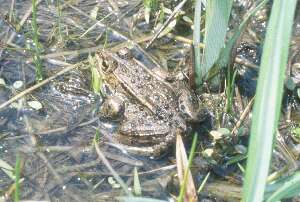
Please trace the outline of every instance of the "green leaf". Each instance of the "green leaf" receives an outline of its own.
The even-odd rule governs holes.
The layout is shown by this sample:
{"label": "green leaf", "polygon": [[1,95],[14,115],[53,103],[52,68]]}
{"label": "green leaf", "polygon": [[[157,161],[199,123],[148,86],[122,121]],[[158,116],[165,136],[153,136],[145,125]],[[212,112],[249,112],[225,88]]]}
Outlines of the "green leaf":
{"label": "green leaf", "polygon": [[158,9],[159,3],[158,5],[158,0],[145,0],[143,1],[145,9],[144,11],[145,19],[145,20],[147,24],[149,24],[151,12],[154,11],[156,11]]}
{"label": "green leaf", "polygon": [[204,40],[205,47],[204,52],[204,57],[202,63],[202,70],[203,74],[201,75],[206,75],[209,70],[214,64],[218,58],[222,48],[224,47],[225,41],[226,32],[228,28],[228,22],[232,6],[233,0],[212,0],[208,1],[207,0],[206,13],[205,33]]}
{"label": "green leaf", "polygon": [[20,200],[19,201],[20,195],[20,174],[21,170],[20,159],[20,155],[18,152],[16,155],[16,159],[15,170],[14,168],[15,172],[15,186],[16,184],[14,194],[14,200],[15,202],[19,202]]}
{"label": "green leaf", "polygon": [[[183,181],[181,185],[179,195],[177,199],[178,202],[182,202],[184,200],[185,192],[186,194],[187,183],[188,177],[190,170],[195,154],[198,137],[198,135],[196,132],[194,135],[192,144],[188,160],[188,165],[184,173],[184,176]],[[193,197],[192,195],[191,197]]]}
{"label": "green leaf", "polygon": [[290,90],[291,91],[292,91],[296,88],[296,84],[295,83],[291,77],[290,77],[286,79],[286,83],[285,84],[286,88]]}
{"label": "green leaf", "polygon": [[142,191],[141,186],[139,179],[138,172],[136,167],[134,167],[134,193],[136,196],[140,196],[142,195]]}
{"label": "green leaf", "polygon": [[90,65],[90,69],[92,77],[92,88],[93,92],[98,93],[98,94],[101,93],[101,87],[103,82],[102,81],[102,77],[97,67],[96,66],[95,58],[89,55],[88,60]]}
{"label": "green leaf", "polygon": [[12,166],[5,161],[1,159],[0,160],[0,167],[3,172],[9,177],[13,180],[15,180],[14,169]]}
{"label": "green leaf", "polygon": [[201,66],[201,52],[200,48],[201,36],[201,13],[202,1],[200,0],[196,0],[195,6],[194,23],[193,42],[193,53],[195,69],[195,82],[197,89],[200,89],[201,88],[203,76]]}
{"label": "green leaf", "polygon": [[233,35],[226,43],[225,47],[221,50],[219,59],[218,60],[214,66],[210,69],[207,76],[206,75],[206,80],[208,80],[210,79],[218,73],[221,68],[227,67],[228,63],[229,63],[232,50],[237,41],[240,37],[247,25],[252,16],[266,4],[269,0],[262,0],[258,5],[248,12],[241,23],[235,30]]}
{"label": "green leaf", "polygon": [[290,198],[294,196],[299,196],[300,184],[300,173],[299,171],[293,174],[293,175],[280,180],[281,181],[277,182],[273,185],[270,185],[277,187],[277,190],[270,195],[267,199],[266,202],[276,202],[281,200],[282,199],[286,198]]}
{"label": "green leaf", "polygon": [[248,150],[248,157],[245,181],[243,192],[243,202],[262,201],[265,189],[272,152],[274,135],[276,131],[279,117],[282,99],[284,81],[285,69],[287,62],[290,38],[296,4],[297,0],[291,0],[287,1],[281,0],[274,0],[271,13],[269,24],[267,28],[266,39],[265,39],[258,81],[252,120],[250,142]]}
{"label": "green leaf", "polygon": [[95,20],[97,19],[97,15],[99,10],[99,8],[100,7],[96,6],[91,10],[90,17]]}
{"label": "green leaf", "polygon": [[300,128],[298,127],[293,129],[292,128],[291,132],[295,137],[300,138]]}

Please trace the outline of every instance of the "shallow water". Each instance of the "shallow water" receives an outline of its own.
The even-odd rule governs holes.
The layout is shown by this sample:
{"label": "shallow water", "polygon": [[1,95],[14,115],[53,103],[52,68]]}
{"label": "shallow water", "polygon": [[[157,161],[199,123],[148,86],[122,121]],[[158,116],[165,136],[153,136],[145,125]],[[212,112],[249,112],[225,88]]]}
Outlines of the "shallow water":
{"label": "shallow water", "polygon": [[[94,118],[103,98],[91,92],[89,85],[83,86],[87,92],[87,96],[74,96],[58,93],[52,85],[58,82],[70,82],[65,79],[67,75],[71,75],[75,73],[70,71],[20,99],[0,112],[1,117],[0,126],[1,134],[0,159],[14,167],[17,152],[21,155],[22,177],[25,180],[21,183],[20,198],[34,200],[87,201],[100,201],[117,196],[123,195],[120,188],[113,188],[107,181],[111,174],[99,160],[92,146],[96,131],[100,131],[101,149],[105,154],[114,169],[129,183],[132,179],[133,167],[138,165],[140,173],[171,164],[167,159],[159,161],[147,158],[129,155],[109,144],[114,124],[101,123],[98,119],[84,126],[78,127],[78,124],[87,123]],[[62,13],[58,12],[57,2],[43,1],[38,5],[38,22],[42,54],[47,58],[43,60],[43,73],[45,77],[52,75],[63,67],[62,63],[75,64],[86,59],[89,51],[80,54],[76,52],[64,55],[63,51],[79,50],[106,44],[119,43],[128,39],[129,25],[115,19],[121,15],[129,19],[134,13],[132,9],[139,1],[132,1],[128,4],[119,4],[120,11],[115,15],[105,0],[97,3],[90,1],[80,1],[76,4],[70,5],[65,5],[61,2]],[[15,45],[16,49],[2,49],[0,62],[1,78],[5,80],[7,86],[0,86],[1,94],[0,98],[2,103],[28,87],[35,84],[35,74],[34,63],[30,62],[32,57],[32,52],[21,48],[35,47],[31,39],[30,17],[24,25],[22,30],[12,38],[10,47]],[[141,174],[140,178],[143,185],[143,195],[167,199],[166,193],[162,192],[159,180],[169,176],[170,171],[174,171],[174,167],[163,171]],[[16,1],[14,7],[16,19],[18,22],[31,6],[31,1],[20,2]],[[2,197],[7,193],[13,181],[0,169],[0,188]],[[11,25],[2,19],[0,23],[0,31],[1,37],[5,42],[14,33]],[[147,58],[137,45],[132,45],[134,56],[149,67],[154,66],[155,62]],[[89,13],[98,6],[99,23],[94,27],[96,21],[89,19]],[[1,1],[0,14],[6,15],[10,7],[10,1]],[[32,109],[27,102],[33,100],[39,101],[44,107],[39,110]],[[17,81],[23,81],[23,86],[19,89],[14,89],[13,84]],[[46,54],[58,54],[58,57],[52,58]],[[102,16],[110,16],[102,20]],[[150,183],[149,179],[157,179]],[[59,41],[62,36],[65,41]],[[93,26],[89,32],[84,33]]]}
{"label": "shallow water", "polygon": [[[89,84],[84,84],[88,96],[74,97],[57,93],[53,87],[54,82],[64,82],[69,73],[59,77],[35,91],[27,95],[0,111],[0,159],[14,168],[17,152],[21,155],[22,175],[20,198],[26,200],[71,201],[113,201],[118,196],[123,196],[124,192],[109,182],[112,175],[97,155],[93,146],[94,139],[99,138],[101,149],[112,166],[132,190],[133,184],[133,173],[134,167],[138,167],[139,175],[142,186],[143,196],[153,197],[167,200],[171,193],[176,196],[178,188],[175,165],[174,148],[170,148],[170,152],[158,159],[152,159],[129,154],[111,142],[111,136],[116,127],[115,123],[105,123],[95,119],[98,109],[104,98],[91,92]],[[171,67],[170,71],[181,72],[180,76],[185,78],[188,71],[184,63],[189,51],[189,45],[167,37],[157,40],[149,50],[145,51],[136,42],[153,33],[153,24],[148,25],[144,20],[143,15],[141,1],[118,1],[118,11],[108,4],[106,0],[94,1],[85,0],[66,4],[63,0],[58,6],[57,1],[42,1],[38,7],[38,23],[42,55],[42,62],[45,79],[70,64],[76,64],[83,62],[80,66],[84,67],[88,66],[87,57],[101,47],[109,48],[126,41],[130,42],[122,46],[131,48],[135,58],[151,69],[158,63],[165,68]],[[15,33],[17,26],[13,22],[19,22],[31,6],[31,1],[15,1],[11,23],[5,20],[11,5],[11,1],[5,0],[0,0],[0,34],[1,44],[9,41],[7,48],[0,50],[0,78],[5,80],[6,85],[0,85],[0,104],[8,99],[35,84],[35,68],[32,59],[32,53],[28,48],[33,48],[30,17],[26,20],[20,32]],[[257,17],[250,24],[251,29],[256,33],[255,37],[247,32],[239,46],[237,56],[250,62],[255,65],[259,65],[261,47],[260,40],[264,37],[265,19]],[[238,70],[237,83],[242,95],[246,97],[252,97],[255,92],[256,82],[258,69],[252,68],[239,64],[234,64]],[[0,168],[0,197],[13,198],[10,189],[13,185],[13,179]],[[197,155],[195,162],[197,166],[194,173],[196,183],[200,184],[207,173],[209,163]],[[212,169],[216,176],[226,176],[227,172],[236,174],[234,169],[223,166],[231,152],[218,155],[220,167],[213,165]],[[241,18],[253,1],[245,1],[241,0],[237,2],[231,25],[233,27],[239,23]],[[201,138],[200,148],[211,148],[215,146],[210,137],[204,135],[209,129],[205,128]],[[38,100],[44,107],[40,110],[32,109],[27,102],[33,100]],[[299,42],[299,20],[296,20],[293,39]],[[14,89],[13,84],[17,81],[21,81],[25,84],[19,89]],[[98,9],[97,23],[92,19],[91,13]],[[247,134],[249,120],[245,120],[244,129]],[[164,6],[177,5],[172,1],[166,1]],[[225,108],[224,101],[220,101],[218,109]],[[217,121],[213,119],[211,127],[217,127]],[[191,39],[191,30],[186,30],[187,37]],[[219,91],[221,84],[217,89],[211,88],[212,92]],[[233,127],[227,121],[223,126]],[[173,33],[179,33],[183,30],[177,29]],[[148,40],[140,44],[143,48]],[[240,117],[229,117],[230,121]],[[267,15],[265,10],[260,16]],[[133,20],[137,23],[132,27]],[[295,51],[300,49],[295,45]],[[242,138],[241,142],[248,142]],[[10,40],[11,35],[16,35]],[[294,59],[299,62],[299,58]]]}

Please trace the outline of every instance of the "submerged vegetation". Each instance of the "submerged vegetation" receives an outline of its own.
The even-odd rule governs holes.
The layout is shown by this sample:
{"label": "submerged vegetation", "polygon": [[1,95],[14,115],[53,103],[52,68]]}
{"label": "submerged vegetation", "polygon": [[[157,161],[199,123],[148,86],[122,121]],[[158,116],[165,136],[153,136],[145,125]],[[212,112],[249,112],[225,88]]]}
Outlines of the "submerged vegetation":
{"label": "submerged vegetation", "polygon": [[30,0],[23,2],[2,0],[0,11],[0,180],[0,201],[43,200],[56,201],[167,201],[171,198],[177,201],[269,201],[299,200],[300,180],[299,173],[300,143],[300,89],[300,13],[297,9],[297,0],[286,1],[282,0],[228,0],[162,1],[158,0],[108,1],[42,1]]}

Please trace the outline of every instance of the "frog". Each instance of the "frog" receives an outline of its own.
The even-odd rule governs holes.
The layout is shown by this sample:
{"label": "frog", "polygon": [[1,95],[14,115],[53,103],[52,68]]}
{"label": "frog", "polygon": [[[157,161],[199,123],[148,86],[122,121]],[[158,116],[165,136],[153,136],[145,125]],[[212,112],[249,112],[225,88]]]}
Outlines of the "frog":
{"label": "frog", "polygon": [[180,81],[171,82],[168,78],[168,72],[164,71],[160,66],[150,68],[132,56],[130,49],[126,48],[116,52],[112,52],[105,50],[99,50],[96,54],[97,65],[103,77],[103,84],[102,88],[106,98],[99,111],[101,117],[110,121],[118,121],[118,126],[116,131],[112,136],[113,141],[121,145],[130,153],[139,154],[139,155],[157,157],[167,152],[169,147],[174,144],[177,134],[182,135],[187,134],[191,129],[191,124],[203,121],[207,115],[207,110],[199,102],[194,92]]}

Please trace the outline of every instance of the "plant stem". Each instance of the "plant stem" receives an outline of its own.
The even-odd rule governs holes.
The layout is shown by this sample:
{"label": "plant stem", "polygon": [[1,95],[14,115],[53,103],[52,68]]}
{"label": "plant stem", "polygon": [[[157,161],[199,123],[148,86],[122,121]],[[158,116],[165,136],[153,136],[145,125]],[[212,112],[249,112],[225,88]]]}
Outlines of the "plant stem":
{"label": "plant stem", "polygon": [[37,5],[36,0],[32,0],[32,32],[33,30],[32,38],[34,45],[33,62],[34,60],[35,65],[36,79],[37,81],[41,81],[43,79],[42,74],[42,66],[40,56],[40,48],[38,32],[37,19]]}
{"label": "plant stem", "polygon": [[198,135],[199,134],[195,133],[192,144],[189,157],[188,161],[188,165],[184,173],[183,183],[182,184],[180,189],[180,193],[177,201],[180,202],[184,201],[183,200],[186,188],[187,181],[188,177],[189,170],[190,170],[189,168],[191,167],[193,159],[194,159],[195,152],[197,140],[198,139]]}
{"label": "plant stem", "polygon": [[201,53],[200,49],[201,33],[201,0],[196,0],[195,6],[194,25],[193,41],[194,63],[195,67],[194,70],[195,76],[195,80],[196,88],[199,89],[201,88],[202,84],[202,78],[201,61]]}

